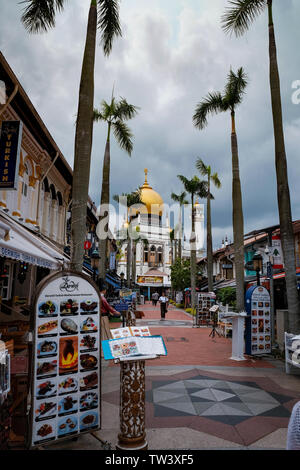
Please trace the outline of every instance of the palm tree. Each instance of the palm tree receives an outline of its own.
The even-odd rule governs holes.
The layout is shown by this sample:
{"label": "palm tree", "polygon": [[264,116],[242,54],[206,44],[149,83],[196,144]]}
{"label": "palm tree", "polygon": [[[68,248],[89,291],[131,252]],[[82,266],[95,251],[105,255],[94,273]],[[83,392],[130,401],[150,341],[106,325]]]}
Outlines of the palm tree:
{"label": "palm tree", "polygon": [[[119,0],[89,0],[90,4],[84,53],[81,74],[75,138],[74,167],[72,189],[72,225],[71,230],[72,238],[71,265],[74,270],[81,271],[83,262],[85,236],[86,232],[86,207],[88,196],[92,142],[93,119],[94,85],[94,71],[97,27],[101,33],[101,38],[104,54],[109,55],[111,51],[114,38],[122,35],[119,20]],[[32,33],[46,32],[55,26],[56,14],[64,9],[66,0],[25,0],[26,5],[21,20],[27,30]]]}
{"label": "palm tree", "polygon": [[277,58],[277,53],[274,24],[273,19],[273,0],[237,0],[228,2],[232,5],[223,16],[222,21],[225,32],[233,32],[238,36],[244,34],[258,15],[268,8],[269,50],[270,71],[269,72],[275,145],[275,160],[277,183],[277,193],[280,229],[284,259],[286,287],[289,315],[289,331],[296,333],[300,331],[300,307],[298,298],[296,269],[295,250],[293,227],[287,169],[287,163],[283,125],[280,80]]}
{"label": "palm tree", "polygon": [[179,203],[180,207],[179,217],[177,234],[178,242],[178,253],[180,260],[182,257],[182,235],[183,231],[182,226],[182,207],[184,204],[188,204],[188,202],[186,199],[186,192],[184,191],[179,194],[176,194],[172,192],[171,197],[174,201]]}
{"label": "palm tree", "polygon": [[237,137],[235,123],[235,117],[236,107],[241,103],[247,84],[246,76],[242,67],[236,73],[230,70],[223,95],[219,92],[209,93],[205,99],[197,105],[193,119],[194,124],[198,129],[203,129],[208,123],[207,118],[209,114],[230,111],[231,115],[232,130],[231,137],[232,159],[232,190],[233,212],[234,255],[236,272],[237,312],[244,310],[244,228],[241,187],[239,172],[239,162]]}
{"label": "palm tree", "polygon": [[99,250],[100,260],[99,277],[104,279],[107,266],[107,240],[109,217],[108,207],[110,198],[110,135],[112,130],[119,146],[127,152],[131,156],[133,145],[132,138],[133,136],[125,121],[133,118],[137,113],[137,107],[127,103],[126,99],[122,98],[117,102],[113,96],[109,105],[106,101],[102,101],[100,110],[94,108],[94,122],[103,121],[107,123],[107,137],[103,162],[102,179],[102,187],[100,205],[100,209],[99,226],[101,226],[101,221],[105,219],[105,227],[101,228],[101,233],[98,234],[99,238]]}
{"label": "palm tree", "polygon": [[133,279],[132,266],[132,254],[133,250],[131,232],[130,234],[131,227],[130,225],[132,221],[136,216],[130,209],[134,205],[138,206],[143,204],[141,198],[141,193],[140,188],[131,193],[124,193],[120,196],[121,195],[114,195],[112,199],[124,205],[125,204],[127,208],[127,219],[125,229],[126,227],[126,237],[124,237],[124,243],[127,243],[127,259],[126,272],[127,286],[130,287],[131,281],[130,283],[131,276]]}
{"label": "palm tree", "polygon": [[208,182],[207,208],[207,261],[208,283],[208,291],[211,292],[213,291],[213,259],[212,238],[211,215],[211,197],[210,192],[211,182],[215,185],[216,189],[221,187],[221,183],[218,176],[216,172],[212,174],[211,165],[205,165],[203,161],[199,158],[196,163],[196,167],[199,171],[202,176],[207,176]]}
{"label": "palm tree", "polygon": [[200,179],[196,176],[195,176],[189,180],[189,179],[182,175],[178,175],[178,177],[183,184],[186,192],[190,194],[191,196],[192,212],[191,210],[192,227],[190,240],[191,252],[191,297],[192,309],[194,309],[196,304],[196,244],[195,221],[195,210],[194,201],[196,194],[201,198],[207,198],[207,182],[198,180]]}

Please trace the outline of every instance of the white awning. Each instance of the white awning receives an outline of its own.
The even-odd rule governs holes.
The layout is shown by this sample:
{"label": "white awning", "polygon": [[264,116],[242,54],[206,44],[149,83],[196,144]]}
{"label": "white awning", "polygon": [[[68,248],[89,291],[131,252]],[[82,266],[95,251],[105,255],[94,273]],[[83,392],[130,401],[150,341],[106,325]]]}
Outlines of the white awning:
{"label": "white awning", "polygon": [[49,245],[14,221],[7,216],[1,216],[1,220],[9,229],[8,235],[0,239],[0,256],[9,258],[50,269],[53,270],[60,269],[63,264],[68,262],[68,259],[60,252]]}

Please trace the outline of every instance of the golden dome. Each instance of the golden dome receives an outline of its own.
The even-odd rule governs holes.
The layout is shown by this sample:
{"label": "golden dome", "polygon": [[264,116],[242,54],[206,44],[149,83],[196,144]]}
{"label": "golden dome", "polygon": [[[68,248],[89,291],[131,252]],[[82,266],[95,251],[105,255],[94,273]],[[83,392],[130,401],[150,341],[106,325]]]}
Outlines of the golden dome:
{"label": "golden dome", "polygon": [[146,207],[142,207],[140,211],[141,214],[148,214],[146,213],[157,215],[162,215],[164,202],[160,195],[155,191],[152,188],[147,181],[147,174],[149,170],[145,169],[145,181],[143,185],[140,189],[141,189],[141,199],[143,203]]}

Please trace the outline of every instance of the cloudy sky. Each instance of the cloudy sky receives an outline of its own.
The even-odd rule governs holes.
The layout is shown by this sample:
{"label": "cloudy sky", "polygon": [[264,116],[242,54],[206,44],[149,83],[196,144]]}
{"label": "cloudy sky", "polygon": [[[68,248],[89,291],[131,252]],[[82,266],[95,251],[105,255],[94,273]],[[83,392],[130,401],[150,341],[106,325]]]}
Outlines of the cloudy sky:
{"label": "cloudy sky", "polygon": [[[133,153],[131,159],[113,143],[112,148],[111,186],[113,194],[133,191],[144,182],[144,167],[149,169],[148,180],[152,187],[160,193],[166,203],[171,203],[170,192],[180,193],[183,188],[176,175],[181,174],[190,177],[197,173],[195,162],[199,156],[218,173],[222,183],[222,189],[213,191],[215,198],[213,205],[213,227],[214,247],[218,247],[226,234],[232,240],[230,114],[210,117],[208,128],[201,132],[193,127],[192,118],[197,103],[210,91],[223,90],[230,67],[235,70],[243,65],[249,77],[249,83],[244,101],[236,113],[245,227],[246,232],[278,223],[274,146],[268,75],[268,34],[266,13],[262,14],[246,35],[239,39],[225,35],[220,26],[220,18],[228,1],[221,0],[122,0],[120,9],[123,37],[117,40],[109,57],[105,58],[98,40],[95,76],[95,106],[99,105],[102,99],[109,101],[114,84],[115,95],[124,97],[131,103],[140,107],[139,115],[129,123],[135,136]],[[75,118],[78,102],[78,90],[89,4],[89,0],[69,0],[63,13],[58,15],[55,29],[46,34],[30,36],[20,22],[23,5],[16,0],[0,0],[0,48],[44,121],[68,162],[73,165]],[[300,175],[299,152],[300,130],[300,105],[292,103],[293,82],[300,79],[299,32],[300,0],[274,0],[274,11],[281,82],[284,119],[293,219],[300,219],[300,198],[299,187]],[[95,124],[91,170],[90,195],[98,205],[101,189],[102,162],[105,142],[105,124]]]}

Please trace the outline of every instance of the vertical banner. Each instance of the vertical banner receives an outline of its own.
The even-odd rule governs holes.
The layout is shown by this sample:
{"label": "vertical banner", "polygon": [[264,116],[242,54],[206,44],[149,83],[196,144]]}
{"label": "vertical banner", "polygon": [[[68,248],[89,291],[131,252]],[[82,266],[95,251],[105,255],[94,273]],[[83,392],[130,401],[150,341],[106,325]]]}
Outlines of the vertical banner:
{"label": "vertical banner", "polygon": [[272,251],[271,255],[273,256],[273,269],[283,269],[283,260],[282,253],[281,240],[280,235],[272,235]]}
{"label": "vertical banner", "polygon": [[8,189],[16,190],[18,186],[19,166],[23,124],[21,121],[3,121],[1,127],[0,150],[0,189],[10,190]]}
{"label": "vertical banner", "polygon": [[100,298],[95,284],[86,276],[80,273],[60,272],[49,276],[43,280],[39,286],[34,306],[35,316],[35,325],[33,355],[32,399],[31,428],[31,447],[71,437],[75,437],[80,434],[97,430],[100,426],[101,398],[100,389],[101,367],[100,320]]}
{"label": "vertical banner", "polygon": [[270,295],[267,289],[262,286],[251,286],[246,293],[246,308],[247,312],[246,325],[246,354],[251,355],[258,355],[271,353],[272,346],[271,341],[271,312]]}

